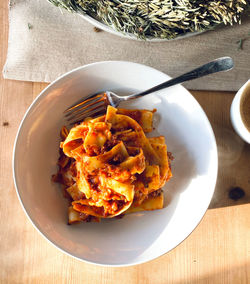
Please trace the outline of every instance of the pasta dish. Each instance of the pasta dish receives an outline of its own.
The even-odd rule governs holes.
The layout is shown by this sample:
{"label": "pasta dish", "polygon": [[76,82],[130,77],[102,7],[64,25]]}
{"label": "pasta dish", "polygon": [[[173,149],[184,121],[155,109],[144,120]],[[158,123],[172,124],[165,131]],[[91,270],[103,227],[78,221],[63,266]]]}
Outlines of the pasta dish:
{"label": "pasta dish", "polygon": [[69,198],[68,219],[69,224],[81,221],[95,221],[99,222],[101,218],[111,218],[134,212],[159,209],[163,208],[163,192],[161,188],[171,177],[170,155],[168,154],[164,136],[147,138],[145,134],[152,131],[152,123],[154,111],[118,109],[108,105],[106,114],[93,119],[89,118],[74,127],[69,131],[64,126],[61,130],[60,156],[58,161],[59,169],[57,174],[52,177],[53,181],[63,184],[65,195]]}

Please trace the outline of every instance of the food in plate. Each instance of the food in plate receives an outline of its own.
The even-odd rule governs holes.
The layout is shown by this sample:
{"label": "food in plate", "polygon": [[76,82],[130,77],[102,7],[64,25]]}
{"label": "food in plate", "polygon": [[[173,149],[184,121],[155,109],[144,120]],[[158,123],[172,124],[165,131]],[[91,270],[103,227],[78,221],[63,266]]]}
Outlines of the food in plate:
{"label": "food in plate", "polygon": [[80,124],[76,125],[69,131],[64,126],[61,131],[62,141],[60,145],[59,170],[57,174],[52,177],[54,181],[63,184],[65,192],[71,201],[68,211],[68,224],[80,221],[98,221],[102,218],[111,218],[134,212],[159,209],[163,208],[163,195],[162,186],[172,177],[170,161],[164,136],[147,138],[145,134],[152,131],[153,111],[145,110],[137,110],[117,109],[109,105],[106,114],[96,118],[88,118]]}

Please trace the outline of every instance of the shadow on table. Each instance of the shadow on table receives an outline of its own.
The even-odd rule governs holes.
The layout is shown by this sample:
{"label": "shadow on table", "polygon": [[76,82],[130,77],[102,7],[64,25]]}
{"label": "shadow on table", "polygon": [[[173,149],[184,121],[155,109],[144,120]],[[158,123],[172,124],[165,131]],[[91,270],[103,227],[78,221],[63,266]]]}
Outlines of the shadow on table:
{"label": "shadow on table", "polygon": [[215,208],[250,203],[250,145],[246,143],[236,134],[232,128],[228,127],[226,128],[220,125],[213,125],[213,127],[216,138],[218,150],[218,157],[219,161],[218,174],[217,182],[215,190],[214,195],[210,204],[209,208]]}
{"label": "shadow on table", "polygon": [[[250,144],[245,143],[236,133],[233,128],[230,121],[230,106],[235,93],[221,92],[208,92],[204,93],[192,91],[192,93],[201,105],[206,113],[209,119],[215,134],[218,150],[218,158],[219,162],[217,183],[213,197],[211,202],[209,208],[216,208],[250,203]],[[244,196],[238,192],[242,193],[244,190]],[[233,193],[230,197],[229,192]],[[238,198],[236,197],[241,197],[237,200],[233,200]]]}

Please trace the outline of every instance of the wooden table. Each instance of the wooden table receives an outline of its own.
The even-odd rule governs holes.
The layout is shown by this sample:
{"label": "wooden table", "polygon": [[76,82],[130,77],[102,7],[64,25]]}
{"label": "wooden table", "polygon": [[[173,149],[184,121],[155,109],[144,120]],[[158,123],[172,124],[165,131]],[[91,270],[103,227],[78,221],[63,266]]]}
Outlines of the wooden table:
{"label": "wooden table", "polygon": [[[210,120],[216,135],[219,153],[219,171],[218,180],[213,199],[207,212],[199,225],[187,239],[177,247],[167,254],[151,262],[127,268],[108,268],[87,264],[74,259],[62,253],[46,241],[33,227],[25,215],[20,205],[13,185],[11,160],[14,141],[19,124],[27,108],[33,100],[47,84],[5,80],[1,76],[0,81],[0,135],[1,139],[0,158],[0,182],[1,188],[0,211],[0,283],[103,283],[114,283],[118,284],[139,283],[250,283],[250,145],[245,144],[234,132],[230,124],[229,115],[230,104],[235,93],[215,92],[192,92],[204,109]],[[0,1],[0,69],[2,69],[6,57],[7,45],[8,19],[6,1]],[[245,196],[237,201],[229,200],[228,193],[230,188],[240,186],[245,192]]]}

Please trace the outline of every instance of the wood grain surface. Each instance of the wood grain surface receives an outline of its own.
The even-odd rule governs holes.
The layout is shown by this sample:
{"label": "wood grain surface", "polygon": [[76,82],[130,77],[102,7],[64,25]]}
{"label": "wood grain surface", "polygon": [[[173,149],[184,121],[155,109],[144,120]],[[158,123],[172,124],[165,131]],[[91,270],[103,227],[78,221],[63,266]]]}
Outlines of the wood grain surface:
{"label": "wood grain surface", "polygon": [[[204,109],[210,120],[216,135],[219,153],[219,171],[218,180],[213,199],[207,212],[201,222],[191,235],[177,247],[160,258],[145,264],[124,268],[111,268],[92,265],[81,262],[66,255],[47,242],[34,228],[26,216],[20,205],[13,185],[11,160],[14,141],[19,124],[27,108],[33,100],[47,84],[4,80],[0,77],[0,135],[1,139],[0,156],[0,187],[1,192],[0,209],[0,283],[89,283],[93,284],[108,283],[123,284],[134,283],[250,283],[250,145],[245,144],[234,132],[230,124],[229,115],[230,104],[235,93],[211,92],[192,92]],[[0,68],[2,69],[6,57],[8,24],[8,16],[7,1],[0,1]],[[230,188],[240,186],[246,194],[242,199],[235,201],[228,198],[228,192]]]}

